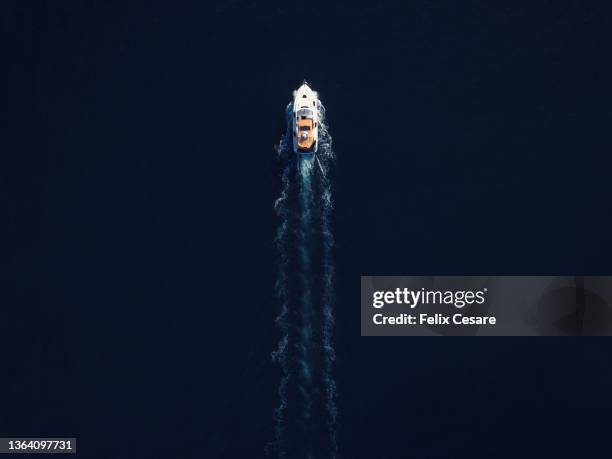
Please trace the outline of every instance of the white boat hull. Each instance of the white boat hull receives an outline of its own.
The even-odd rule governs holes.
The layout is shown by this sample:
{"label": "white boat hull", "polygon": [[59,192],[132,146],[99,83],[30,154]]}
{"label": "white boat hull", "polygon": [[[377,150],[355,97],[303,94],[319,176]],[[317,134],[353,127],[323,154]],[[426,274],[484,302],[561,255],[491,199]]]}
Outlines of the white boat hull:
{"label": "white boat hull", "polygon": [[319,102],[317,93],[310,88],[305,81],[294,93],[292,128],[293,136],[293,149],[296,154],[301,155],[312,155],[317,152],[318,148],[319,118],[318,114]]}

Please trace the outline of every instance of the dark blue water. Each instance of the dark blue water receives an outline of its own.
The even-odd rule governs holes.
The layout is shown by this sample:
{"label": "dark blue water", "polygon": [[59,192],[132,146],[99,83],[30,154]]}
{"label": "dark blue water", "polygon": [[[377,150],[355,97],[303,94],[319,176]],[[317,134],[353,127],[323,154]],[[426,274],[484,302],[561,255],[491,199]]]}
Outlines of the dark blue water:
{"label": "dark blue water", "polygon": [[367,339],[359,337],[359,276],[393,274],[611,274],[609,156],[611,151],[612,9],[606,2],[396,2],[374,3],[336,2],[330,5],[247,2],[6,2],[1,7],[6,105],[1,153],[3,225],[0,361],[2,365],[0,435],[77,436],[82,457],[260,457],[274,434],[272,416],[280,370],[269,358],[280,337],[274,322],[279,307],[273,295],[276,266],[274,201],[281,185],[274,147],[284,129],[284,110],[293,90],[306,78],[324,101],[338,159],[334,181],[337,291],[335,339],[336,343],[340,453],[344,458],[519,457],[602,457],[609,452],[607,419],[612,410],[612,343],[597,339]]}

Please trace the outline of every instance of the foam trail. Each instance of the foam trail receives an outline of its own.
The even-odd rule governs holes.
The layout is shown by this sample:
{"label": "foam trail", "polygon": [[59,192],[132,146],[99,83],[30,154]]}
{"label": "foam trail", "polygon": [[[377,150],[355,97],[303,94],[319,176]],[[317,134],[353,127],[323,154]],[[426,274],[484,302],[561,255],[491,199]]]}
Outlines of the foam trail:
{"label": "foam trail", "polygon": [[333,343],[335,288],[335,272],[332,253],[334,240],[331,223],[331,216],[333,205],[331,184],[328,178],[330,174],[330,168],[335,159],[335,155],[332,146],[332,140],[325,119],[325,109],[321,103],[319,108],[320,132],[319,156],[322,175],[320,182],[320,193],[321,231],[323,243],[323,293],[322,297],[323,327],[323,334],[324,366],[323,370],[325,389],[327,416],[327,422],[330,446],[330,457],[333,459],[337,457],[338,450],[336,428],[337,423],[336,384],[333,374],[333,367],[336,355]]}
{"label": "foam trail", "polygon": [[[275,210],[279,219],[275,242],[279,258],[275,292],[280,304],[280,309],[276,320],[281,332],[279,343],[272,355],[273,360],[280,365],[281,373],[278,389],[279,403],[274,411],[275,429],[275,441],[267,446],[276,449],[279,458],[337,458],[338,452],[336,429],[337,425],[336,384],[333,375],[335,353],[333,342],[335,287],[335,272],[332,253],[334,242],[331,223],[332,195],[330,172],[334,159],[330,136],[326,125],[324,107],[319,105],[319,147],[315,158],[298,157],[292,150],[292,134],[290,127],[281,139],[277,152],[282,163],[280,196],[275,202]],[[292,104],[287,107],[288,127],[293,117]]]}
{"label": "foam trail", "polygon": [[312,398],[313,388],[313,370],[312,366],[313,352],[313,303],[312,280],[313,276],[311,263],[312,213],[313,202],[312,197],[312,181],[313,163],[312,159],[299,159],[298,164],[298,170],[300,181],[300,192],[299,255],[299,265],[301,281],[301,307],[300,314],[301,322],[299,352],[298,358],[300,373],[299,389],[303,400],[303,421],[306,432],[307,449],[313,446],[311,434],[313,421],[313,402]]}
{"label": "foam trail", "polygon": [[[275,429],[275,442],[267,447],[273,446],[277,449],[279,458],[286,458],[285,443],[285,418],[288,402],[288,387],[291,374],[291,370],[288,353],[290,338],[289,309],[288,274],[289,265],[288,242],[290,225],[289,204],[289,197],[291,189],[291,180],[290,176],[291,168],[289,162],[285,162],[282,172],[281,181],[281,194],[274,204],[275,211],[280,220],[275,237],[275,245],[279,254],[277,278],[275,285],[275,293],[280,303],[280,310],[276,320],[281,332],[281,336],[276,350],[272,352],[272,359],[281,366],[281,376],[278,389],[279,405],[274,411]],[[277,154],[281,157],[287,153],[289,135],[285,134],[277,148]]]}

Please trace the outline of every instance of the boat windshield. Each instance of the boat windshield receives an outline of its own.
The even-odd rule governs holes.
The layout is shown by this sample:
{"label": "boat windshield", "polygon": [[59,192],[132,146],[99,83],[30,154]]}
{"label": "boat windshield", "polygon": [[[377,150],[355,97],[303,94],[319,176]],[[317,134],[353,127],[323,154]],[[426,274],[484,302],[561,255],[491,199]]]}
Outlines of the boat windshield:
{"label": "boat windshield", "polygon": [[313,118],[313,114],[312,110],[306,109],[302,109],[297,112],[298,119],[299,117],[304,118],[311,119]]}
{"label": "boat windshield", "polygon": [[310,126],[304,125],[305,126],[300,126],[300,130],[303,131],[309,131],[311,129]]}

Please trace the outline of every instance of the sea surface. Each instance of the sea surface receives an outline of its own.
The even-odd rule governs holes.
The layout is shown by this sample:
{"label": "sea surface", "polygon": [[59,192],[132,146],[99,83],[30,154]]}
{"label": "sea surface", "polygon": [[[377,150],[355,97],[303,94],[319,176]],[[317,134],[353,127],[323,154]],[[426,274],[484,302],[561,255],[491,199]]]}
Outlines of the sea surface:
{"label": "sea surface", "polygon": [[430,458],[603,457],[609,454],[609,417],[612,407],[612,341],[605,339],[361,338],[359,327],[360,275],[565,275],[610,274],[612,263],[610,204],[612,7],[606,2],[494,1],[297,2],[235,1],[175,1],[3,2],[1,7],[6,103],[0,165],[5,236],[2,245],[3,279],[0,291],[1,436],[78,436],[79,456],[90,458],[258,458],[274,436],[273,411],[280,370],[270,359],[281,334],[274,322],[279,306],[273,292],[278,258],[273,241],[278,222],[273,205],[280,191],[280,166],[274,148],[285,129],[285,106],[305,78],[323,100],[338,162],[333,170],[336,295],[335,331],[339,453],[341,458]]}

